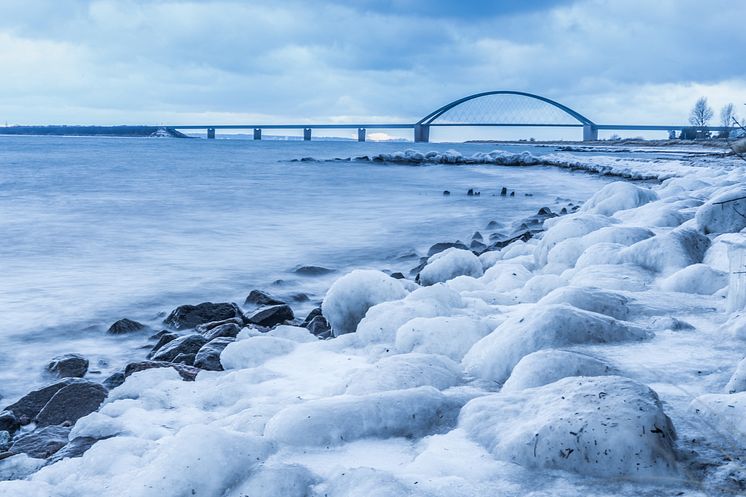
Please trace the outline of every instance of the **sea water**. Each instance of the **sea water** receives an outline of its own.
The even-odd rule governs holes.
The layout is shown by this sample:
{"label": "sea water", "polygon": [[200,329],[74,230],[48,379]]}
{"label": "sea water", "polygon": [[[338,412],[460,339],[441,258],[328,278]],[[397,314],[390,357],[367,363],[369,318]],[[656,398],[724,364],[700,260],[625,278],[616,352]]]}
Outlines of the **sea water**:
{"label": "sea water", "polygon": [[[546,167],[451,166],[447,165],[410,166],[327,160],[411,149],[423,151],[455,149],[463,154],[503,149],[541,154],[554,152],[553,148],[486,144],[418,144],[320,141],[304,142],[135,138],[0,137],[0,394],[4,403],[49,380],[43,370],[52,356],[75,351],[91,360],[89,377],[101,377],[145,356],[145,337],[106,336],[105,329],[118,318],[129,317],[157,328],[167,312],[180,304],[231,301],[241,304],[250,290],[260,288],[282,297],[304,292],[310,301],[293,305],[301,318],[320,301],[331,282],[346,271],[359,267],[405,271],[413,266],[434,242],[461,240],[468,244],[475,230],[487,236],[494,231],[509,233],[513,223],[545,206],[557,211],[570,202],[583,202],[610,179]],[[321,266],[335,271],[320,277],[299,276],[293,269],[303,265]],[[483,229],[493,219],[501,225],[492,231]],[[499,196],[502,187],[515,192],[515,196]],[[465,195],[470,187],[481,195]]]}

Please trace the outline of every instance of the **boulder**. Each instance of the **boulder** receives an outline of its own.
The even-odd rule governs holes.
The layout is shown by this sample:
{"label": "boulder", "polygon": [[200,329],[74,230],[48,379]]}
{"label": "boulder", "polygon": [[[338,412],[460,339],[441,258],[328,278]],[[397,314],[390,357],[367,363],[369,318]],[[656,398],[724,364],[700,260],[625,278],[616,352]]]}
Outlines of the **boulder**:
{"label": "boulder", "polygon": [[181,353],[174,358],[173,363],[181,364],[185,364],[191,366],[193,366],[194,361],[197,353],[191,353],[187,354]]}
{"label": "boulder", "polygon": [[47,366],[47,370],[60,378],[81,378],[86,374],[89,365],[89,361],[79,354],[65,354],[54,358]]}
{"label": "boulder", "polygon": [[240,326],[234,323],[227,323],[215,327],[204,333],[203,336],[209,341],[221,337],[226,337],[235,338],[241,330]]}
{"label": "boulder", "polygon": [[195,327],[195,331],[204,334],[217,327],[228,324],[233,324],[237,326],[241,327],[245,324],[244,321],[243,316],[240,317],[232,318],[226,320],[214,321],[207,323],[199,325]]}
{"label": "boulder", "polygon": [[194,360],[194,366],[201,369],[213,371],[222,371],[223,368],[220,362],[220,355],[227,345],[235,341],[235,338],[225,337],[218,337],[205,344],[197,353]]}
{"label": "boulder", "polygon": [[0,432],[3,431],[9,432],[11,434],[18,430],[20,428],[21,424],[17,416],[11,411],[6,410],[1,412],[0,413]]}
{"label": "boulder", "polygon": [[167,343],[153,354],[152,359],[155,361],[172,361],[180,354],[189,354],[198,352],[201,347],[209,341],[205,337],[198,333],[193,333],[175,339]]}
{"label": "boulder", "polygon": [[327,321],[322,315],[318,315],[312,319],[310,323],[306,327],[310,333],[318,337],[324,338],[328,338],[331,334],[331,327]]}
{"label": "boulder", "polygon": [[108,334],[120,335],[121,334],[127,334],[147,330],[150,328],[145,325],[136,321],[124,318],[117,321],[110,326],[107,331]]}
{"label": "boulder", "polygon": [[438,253],[430,257],[427,264],[422,270],[419,275],[421,285],[428,286],[440,282],[444,282],[462,275],[471,276],[476,278],[482,276],[483,272],[482,264],[474,254],[468,250],[452,248]]}
{"label": "boulder", "polygon": [[152,348],[147,357],[150,358],[159,350],[165,345],[170,342],[181,336],[176,333],[168,332],[164,332],[166,333],[161,333],[156,344]]}
{"label": "boulder", "polygon": [[99,440],[98,438],[88,437],[76,437],[59,450],[55,452],[53,456],[48,459],[48,464],[53,464],[63,459],[80,457]]}
{"label": "boulder", "polygon": [[287,304],[282,304],[280,305],[273,305],[261,307],[246,317],[247,321],[258,326],[271,327],[294,319],[294,315],[292,310]]}
{"label": "boulder", "polygon": [[440,252],[442,252],[450,248],[456,248],[464,250],[468,250],[468,247],[459,241],[454,242],[440,242],[433,245],[429,248],[427,256],[430,257]]}
{"label": "boulder", "polygon": [[100,384],[89,381],[78,381],[65,386],[54,394],[36,417],[36,422],[38,427],[57,425],[68,422],[73,424],[79,419],[97,410],[108,395],[108,390]]}
{"label": "boulder", "polygon": [[301,325],[303,327],[307,327],[310,322],[316,317],[322,315],[322,311],[321,307],[317,307],[312,310],[307,316],[304,320]]}
{"label": "boulder", "polygon": [[196,305],[183,305],[178,307],[171,312],[164,321],[165,324],[176,329],[189,329],[194,328],[199,325],[213,321],[219,321],[242,316],[240,309],[234,303],[219,303],[206,302]]}
{"label": "boulder", "polygon": [[124,383],[125,379],[125,376],[123,372],[115,372],[103,381],[102,383],[108,390],[112,390],[112,389],[117,387]]}
{"label": "boulder", "polygon": [[287,303],[263,291],[259,290],[252,290],[245,300],[245,304],[250,305],[261,306],[283,305]]}
{"label": "boulder", "polygon": [[163,361],[153,361],[149,360],[130,363],[125,367],[124,376],[125,378],[137,372],[155,368],[171,367],[176,370],[184,381],[194,381],[199,371],[199,369],[195,367],[183,364],[179,364]]}
{"label": "boulder", "polygon": [[57,392],[69,384],[82,380],[68,378],[63,380],[31,392],[24,396],[15,403],[6,407],[5,410],[10,411],[17,417],[22,424],[27,424],[33,420],[42,409]]}
{"label": "boulder", "polygon": [[25,454],[33,458],[37,458],[46,459],[55,453],[67,444],[70,431],[70,427],[54,426],[48,426],[20,436],[15,439],[9,451],[15,454]]}

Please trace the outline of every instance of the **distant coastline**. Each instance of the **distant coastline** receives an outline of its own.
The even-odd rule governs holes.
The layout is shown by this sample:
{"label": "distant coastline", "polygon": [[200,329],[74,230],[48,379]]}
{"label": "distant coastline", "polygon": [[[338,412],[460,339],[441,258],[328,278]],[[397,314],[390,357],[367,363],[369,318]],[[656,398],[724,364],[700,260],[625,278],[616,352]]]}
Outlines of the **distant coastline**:
{"label": "distant coastline", "polygon": [[161,137],[190,138],[190,137],[174,129],[155,126],[139,126],[133,125],[111,126],[92,126],[46,125],[44,126],[12,126],[0,127],[0,135],[43,135],[66,136],[102,136],[125,137]]}

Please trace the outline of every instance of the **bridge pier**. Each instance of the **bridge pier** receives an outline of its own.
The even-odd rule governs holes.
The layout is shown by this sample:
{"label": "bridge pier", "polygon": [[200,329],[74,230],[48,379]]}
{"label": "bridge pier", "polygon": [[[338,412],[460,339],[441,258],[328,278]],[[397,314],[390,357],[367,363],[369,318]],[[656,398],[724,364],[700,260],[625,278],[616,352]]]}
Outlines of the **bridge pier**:
{"label": "bridge pier", "polygon": [[365,142],[366,140],[366,129],[364,128],[358,128],[358,142]]}
{"label": "bridge pier", "polygon": [[595,125],[589,124],[583,124],[583,141],[598,141],[598,129]]}
{"label": "bridge pier", "polygon": [[207,131],[207,139],[215,139],[215,137],[216,133],[214,128],[208,128]]}
{"label": "bridge pier", "polygon": [[414,127],[414,141],[417,143],[429,143],[429,138],[430,126],[426,125],[416,124]]}
{"label": "bridge pier", "polygon": [[253,131],[253,139],[256,140],[261,140],[262,138],[262,129],[260,128],[254,128]]}
{"label": "bridge pier", "polygon": [[311,128],[304,128],[303,140],[306,141],[310,141],[311,139],[312,133]]}

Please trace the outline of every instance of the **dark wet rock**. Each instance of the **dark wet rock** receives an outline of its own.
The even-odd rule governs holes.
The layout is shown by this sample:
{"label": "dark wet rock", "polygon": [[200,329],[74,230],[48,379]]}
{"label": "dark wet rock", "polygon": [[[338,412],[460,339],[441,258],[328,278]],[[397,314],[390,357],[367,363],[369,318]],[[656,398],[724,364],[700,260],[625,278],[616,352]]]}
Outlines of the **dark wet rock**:
{"label": "dark wet rock", "polygon": [[293,272],[300,275],[307,276],[316,276],[328,274],[333,272],[335,270],[319,266],[301,266],[294,269]]}
{"label": "dark wet rock", "polygon": [[245,304],[251,304],[257,306],[262,306],[279,305],[286,304],[285,302],[267,293],[260,290],[252,290],[245,300]]}
{"label": "dark wet rock", "polygon": [[172,332],[168,332],[161,335],[157,342],[152,348],[149,354],[148,353],[148,358],[150,358],[156,354],[162,347],[176,339],[181,335]]}
{"label": "dark wet rock", "polygon": [[56,393],[42,409],[36,417],[36,422],[38,427],[57,425],[68,422],[73,424],[79,419],[97,410],[108,395],[108,391],[103,385],[90,381],[80,381],[65,386]]}
{"label": "dark wet rock", "polygon": [[447,190],[444,190],[443,192],[443,196],[450,196],[451,194],[451,192]]}
{"label": "dark wet rock", "polygon": [[512,197],[515,197],[515,191],[511,191],[510,195],[508,196]]}
{"label": "dark wet rock", "polygon": [[212,340],[203,346],[197,354],[194,361],[194,366],[201,369],[213,371],[222,371],[223,369],[222,365],[220,362],[220,355],[227,345],[235,341],[235,338],[223,337]]}
{"label": "dark wet rock", "polygon": [[316,317],[322,315],[322,311],[321,307],[317,307],[312,310],[301,324],[302,327],[307,327],[310,322]]}
{"label": "dark wet rock", "polygon": [[486,225],[486,229],[490,229],[489,230],[498,228],[501,225],[496,221],[492,220]]}
{"label": "dark wet rock", "polygon": [[428,251],[428,257],[451,248],[457,248],[466,250],[468,247],[459,241],[455,242],[440,242],[432,245]]}
{"label": "dark wet rock", "polygon": [[86,374],[89,365],[89,361],[79,354],[65,354],[54,358],[47,366],[48,371],[60,378],[81,378]]}
{"label": "dark wet rock", "polygon": [[489,241],[494,242],[494,241],[503,240],[507,238],[507,235],[503,233],[499,232],[496,232],[489,235]]}
{"label": "dark wet rock", "polygon": [[46,459],[54,454],[68,443],[69,427],[55,426],[48,426],[22,435],[15,438],[8,452],[16,454],[25,454],[33,458],[39,458]]}
{"label": "dark wet rock", "polygon": [[183,380],[188,381],[194,381],[199,371],[199,369],[195,367],[183,364],[179,364],[163,361],[141,361],[128,364],[125,368],[125,378],[137,372],[157,368],[170,367],[177,371]]}
{"label": "dark wet rock", "polygon": [[199,325],[213,321],[219,321],[237,317],[241,317],[242,313],[236,304],[230,303],[219,303],[205,302],[197,305],[182,305],[173,310],[164,321],[164,323],[176,329],[189,329],[194,328]]}
{"label": "dark wet rock", "polygon": [[275,305],[262,307],[250,314],[246,316],[246,320],[250,323],[261,326],[267,327],[271,327],[294,319],[294,315],[292,309],[287,305]]}
{"label": "dark wet rock", "polygon": [[502,187],[500,192],[500,196],[507,196],[508,191],[506,187]]}
{"label": "dark wet rock", "polygon": [[569,212],[568,211],[566,207],[562,207],[562,209],[560,211],[560,215],[565,215]]}
{"label": "dark wet rock", "polygon": [[195,353],[187,354],[181,353],[174,358],[173,363],[181,364],[185,364],[191,366],[193,366],[196,354]]}
{"label": "dark wet rock", "polygon": [[478,231],[473,234],[472,239],[473,240],[483,241],[483,235]]}
{"label": "dark wet rock", "polygon": [[63,459],[80,457],[100,439],[91,437],[77,437],[70,441],[63,447],[54,453],[48,460],[48,464],[53,464]]}
{"label": "dark wet rock", "polygon": [[477,240],[472,240],[471,244],[470,245],[470,250],[480,252],[486,250],[487,246],[487,245]]}
{"label": "dark wet rock", "polygon": [[306,327],[310,333],[318,337],[327,338],[331,333],[331,327],[326,319],[323,315],[318,315],[311,320]]}
{"label": "dark wet rock", "polygon": [[547,207],[543,207],[538,210],[537,215],[554,217],[554,216],[551,210]]}
{"label": "dark wet rock", "polygon": [[221,337],[229,337],[233,338],[237,336],[241,329],[242,328],[234,323],[227,323],[216,327],[204,333],[203,336],[209,341]]}
{"label": "dark wet rock", "polygon": [[421,257],[419,264],[410,270],[409,274],[412,276],[418,276],[419,274],[424,268],[427,264],[429,258],[427,257],[423,257],[422,259]]}
{"label": "dark wet rock", "polygon": [[1,412],[0,413],[0,431],[4,431],[8,432],[12,434],[19,429],[21,425],[20,421],[16,415],[12,411],[6,410]]}
{"label": "dark wet rock", "polygon": [[153,354],[152,359],[155,361],[172,361],[180,354],[189,354],[196,353],[208,340],[202,335],[198,333],[193,333],[175,339],[167,343]]}
{"label": "dark wet rock", "polygon": [[24,396],[15,403],[8,406],[4,409],[12,412],[23,425],[27,424],[36,417],[42,409],[57,392],[66,386],[77,381],[85,381],[78,379],[68,378],[63,380],[31,392]]}
{"label": "dark wet rock", "polygon": [[516,234],[506,239],[500,240],[493,243],[488,247],[488,250],[494,250],[503,248],[508,245],[516,241],[520,240],[525,242],[529,240],[533,237],[534,233],[531,231],[526,231],[519,234]]}
{"label": "dark wet rock", "polygon": [[143,324],[136,321],[124,318],[117,321],[111,325],[107,331],[107,333],[117,335],[126,334],[144,331],[149,329],[149,327]]}
{"label": "dark wet rock", "polygon": [[200,333],[205,334],[215,328],[224,325],[229,324],[233,324],[237,326],[242,327],[245,323],[242,315],[241,317],[233,318],[225,320],[211,322],[199,325],[194,330]]}
{"label": "dark wet rock", "polygon": [[123,384],[125,380],[125,376],[123,372],[115,372],[103,381],[102,383],[109,391]]}
{"label": "dark wet rock", "polygon": [[390,274],[391,277],[395,279],[405,279],[405,277],[403,273],[399,272],[394,272]]}
{"label": "dark wet rock", "polygon": [[479,196],[481,192],[477,191],[476,191],[472,188],[470,188],[467,192],[467,196]]}

